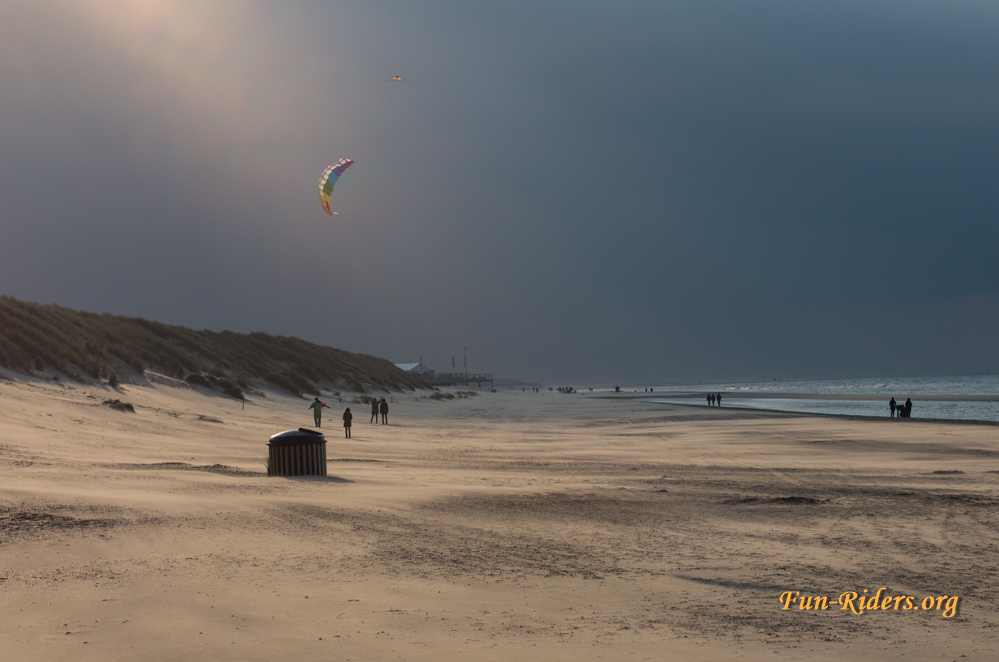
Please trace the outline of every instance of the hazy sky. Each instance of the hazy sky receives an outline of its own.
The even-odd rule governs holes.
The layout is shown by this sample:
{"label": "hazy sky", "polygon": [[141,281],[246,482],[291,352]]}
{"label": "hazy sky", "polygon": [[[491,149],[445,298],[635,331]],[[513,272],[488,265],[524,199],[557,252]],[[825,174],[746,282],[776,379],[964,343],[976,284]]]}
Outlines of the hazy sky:
{"label": "hazy sky", "polygon": [[[468,346],[470,370],[562,383],[939,374],[999,371],[999,4],[990,0],[819,2],[748,0],[397,1],[9,0],[0,4],[0,294],[202,328],[275,333],[443,369]],[[316,184],[324,167],[343,156],[356,160],[334,190],[332,219],[321,211]]]}

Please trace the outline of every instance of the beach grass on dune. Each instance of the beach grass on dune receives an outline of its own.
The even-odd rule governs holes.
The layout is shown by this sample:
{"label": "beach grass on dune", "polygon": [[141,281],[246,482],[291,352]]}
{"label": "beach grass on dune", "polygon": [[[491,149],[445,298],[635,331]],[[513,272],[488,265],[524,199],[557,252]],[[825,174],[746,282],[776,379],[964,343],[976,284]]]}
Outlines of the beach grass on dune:
{"label": "beach grass on dune", "polygon": [[196,330],[132,317],[78,311],[63,307],[22,301],[8,296],[0,296],[0,366],[26,374],[52,368],[74,379],[120,380],[129,370],[141,375],[149,368],[197,384],[217,387],[237,399],[252,381],[267,382],[298,395],[317,394],[322,385],[342,385],[355,391],[366,391],[366,385],[383,391],[428,388],[424,381],[397,368],[389,360],[311,343],[301,339],[258,332],[247,334],[225,331]]}

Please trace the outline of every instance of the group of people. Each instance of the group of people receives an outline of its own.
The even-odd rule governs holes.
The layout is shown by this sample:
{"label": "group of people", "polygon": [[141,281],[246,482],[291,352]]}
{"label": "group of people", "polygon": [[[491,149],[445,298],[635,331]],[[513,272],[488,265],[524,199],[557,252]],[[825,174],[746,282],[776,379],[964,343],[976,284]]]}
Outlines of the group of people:
{"label": "group of people", "polygon": [[[378,423],[380,415],[381,424],[387,424],[387,416],[389,409],[386,399],[383,396],[381,399],[371,398],[371,416],[370,423]],[[313,410],[315,426],[321,428],[322,408],[330,408],[317,397],[309,408]],[[342,415],[343,423],[346,438],[351,438],[351,428],[353,415],[349,407],[346,407]]]}
{"label": "group of people", "polygon": [[563,394],[571,394],[576,392],[573,387],[557,387],[557,392]]}
{"label": "group of people", "polygon": [[889,401],[890,417],[896,417],[896,413],[899,418],[911,418],[912,404],[911,399],[907,398],[904,404],[897,404],[893,396]]}
{"label": "group of people", "polygon": [[714,394],[709,393],[706,397],[709,406],[719,406],[720,408],[722,397],[722,393]]}

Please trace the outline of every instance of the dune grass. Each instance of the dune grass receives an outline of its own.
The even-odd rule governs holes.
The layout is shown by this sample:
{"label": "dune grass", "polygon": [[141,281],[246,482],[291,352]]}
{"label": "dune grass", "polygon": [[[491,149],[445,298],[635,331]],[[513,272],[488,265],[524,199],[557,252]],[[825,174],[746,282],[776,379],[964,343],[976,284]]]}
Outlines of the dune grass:
{"label": "dune grass", "polygon": [[429,388],[422,379],[404,372],[385,359],[314,344],[295,337],[275,336],[260,332],[246,334],[224,331],[195,330],[142,319],[78,311],[59,306],[26,302],[0,295],[0,366],[27,374],[51,368],[74,379],[123,380],[130,371],[141,375],[147,368],[195,383],[216,387],[238,399],[253,382],[268,382],[298,395],[318,393],[320,388],[338,387],[364,393],[366,386],[385,391]]}
{"label": "dune grass", "polygon": [[427,399],[439,401],[448,401],[465,399],[478,396],[478,392],[474,391],[460,391],[460,390],[453,393],[439,391],[423,397]]}
{"label": "dune grass", "polygon": [[246,400],[241,387],[234,383],[227,377],[223,375],[213,374],[211,370],[209,374],[193,373],[186,376],[185,381],[189,383],[210,388],[218,387],[225,393],[236,399]]}

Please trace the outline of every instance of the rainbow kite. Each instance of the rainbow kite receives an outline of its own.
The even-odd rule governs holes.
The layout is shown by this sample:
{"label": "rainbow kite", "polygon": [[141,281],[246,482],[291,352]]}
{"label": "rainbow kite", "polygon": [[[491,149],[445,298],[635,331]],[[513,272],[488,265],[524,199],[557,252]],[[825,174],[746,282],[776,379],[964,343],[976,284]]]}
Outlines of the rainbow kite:
{"label": "rainbow kite", "polygon": [[341,174],[354,163],[352,159],[342,159],[326,168],[323,173],[318,186],[321,203],[323,209],[328,215],[333,216],[330,206],[330,195]]}

